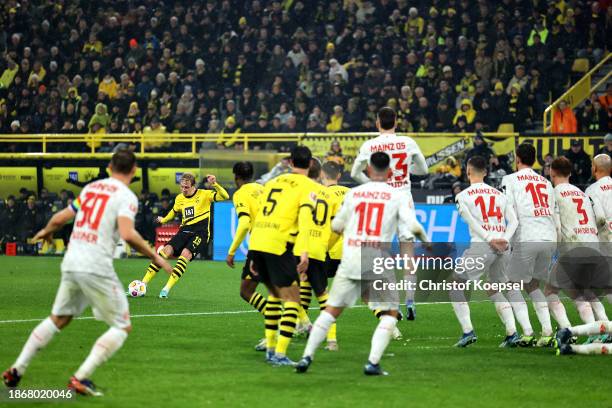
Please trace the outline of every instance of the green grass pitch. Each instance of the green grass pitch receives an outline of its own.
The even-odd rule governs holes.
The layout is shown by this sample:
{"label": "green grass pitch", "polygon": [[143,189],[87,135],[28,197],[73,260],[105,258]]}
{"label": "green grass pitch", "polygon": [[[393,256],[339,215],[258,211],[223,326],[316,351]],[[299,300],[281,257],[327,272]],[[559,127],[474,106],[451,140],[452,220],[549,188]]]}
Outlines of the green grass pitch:
{"label": "green grass pitch", "polygon": [[[610,358],[604,356],[556,357],[552,349],[498,349],[504,331],[492,305],[486,302],[472,304],[472,319],[480,340],[465,350],[451,347],[461,333],[450,304],[426,304],[418,307],[417,321],[398,323],[405,339],[390,344],[382,364],[391,374],[387,377],[366,378],[362,372],[376,320],[365,307],[349,310],[339,319],[338,332],[340,351],[336,353],[320,350],[310,371],[304,375],[296,375],[290,368],[273,368],[264,363],[264,355],[252,349],[263,333],[263,319],[238,297],[240,269],[231,270],[222,262],[194,262],[166,300],[157,299],[157,294],[165,282],[165,274],[160,273],[150,285],[148,297],[129,300],[134,330],[122,349],[93,375],[93,379],[106,394],[102,399],[79,398],[78,406],[147,407],[185,407],[189,406],[238,407],[484,407],[609,406]],[[12,364],[35,323],[49,314],[60,277],[59,258],[0,257],[0,294],[0,366],[2,370]],[[94,341],[107,327],[91,318],[75,321],[52,341],[33,361],[22,383],[23,388],[62,388],[88,353]],[[116,269],[126,286],[132,280],[141,278],[148,262],[143,258],[116,261]],[[290,346],[289,355],[296,360],[301,354],[306,340],[298,339]],[[579,321],[571,305],[568,312],[573,323]],[[318,311],[310,310],[311,318],[316,318]]]}

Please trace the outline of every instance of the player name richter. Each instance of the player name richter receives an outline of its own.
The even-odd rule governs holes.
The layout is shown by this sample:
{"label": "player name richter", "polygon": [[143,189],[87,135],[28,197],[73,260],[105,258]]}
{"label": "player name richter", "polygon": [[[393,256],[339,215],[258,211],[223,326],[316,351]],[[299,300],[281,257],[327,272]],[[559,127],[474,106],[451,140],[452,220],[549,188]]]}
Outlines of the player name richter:
{"label": "player name richter", "polygon": [[419,283],[406,280],[401,280],[397,282],[387,282],[383,280],[374,280],[372,284],[374,290],[381,291],[402,291],[411,290],[434,291],[451,291],[482,290],[480,291],[491,290],[497,291],[516,290],[523,290],[523,282],[512,283],[510,282],[504,283],[488,282],[480,280],[462,282],[442,280],[444,281],[420,280]]}

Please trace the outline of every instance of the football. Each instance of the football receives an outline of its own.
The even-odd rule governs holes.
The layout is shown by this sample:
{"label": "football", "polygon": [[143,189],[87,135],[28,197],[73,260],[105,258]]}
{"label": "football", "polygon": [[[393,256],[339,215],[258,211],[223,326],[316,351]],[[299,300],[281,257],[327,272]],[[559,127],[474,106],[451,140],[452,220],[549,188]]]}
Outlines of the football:
{"label": "football", "polygon": [[139,280],[134,280],[129,284],[128,288],[128,292],[131,297],[141,297],[145,296],[146,292],[146,284],[143,282]]}

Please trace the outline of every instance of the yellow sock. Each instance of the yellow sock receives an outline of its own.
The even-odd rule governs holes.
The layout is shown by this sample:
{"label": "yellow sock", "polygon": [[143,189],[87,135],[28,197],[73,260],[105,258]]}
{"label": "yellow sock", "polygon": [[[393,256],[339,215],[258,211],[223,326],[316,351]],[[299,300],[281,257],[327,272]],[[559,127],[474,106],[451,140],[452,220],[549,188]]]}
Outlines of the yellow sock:
{"label": "yellow sock", "polygon": [[261,313],[265,315],[266,301],[266,300],[262,295],[257,292],[254,292],[248,302],[256,309]]}
{"label": "yellow sock", "polygon": [[310,282],[304,281],[300,283],[300,306],[301,306],[298,310],[298,316],[300,324],[305,325],[311,324],[308,314],[308,309],[310,305],[312,297],[312,288]]}
{"label": "yellow sock", "polygon": [[[337,327],[335,321],[330,327],[330,328],[327,334],[327,341],[337,341],[336,333]],[[326,307],[326,303],[329,297],[328,293],[326,291],[325,293],[317,297],[318,302],[320,307],[320,311],[324,311]]]}
{"label": "yellow sock", "polygon": [[[160,267],[154,263],[151,263],[148,267],[146,271],[146,273],[142,280],[145,284],[148,284],[155,276],[158,271],[159,271]],[[164,251],[161,251],[160,254],[164,259],[168,258]]]}
{"label": "yellow sock", "polygon": [[279,322],[282,313],[281,306],[281,299],[268,295],[266,307],[264,310],[265,324],[265,329],[266,347],[268,351],[272,351],[276,348],[277,342],[277,334]]}
{"label": "yellow sock", "polygon": [[188,261],[184,256],[180,256],[178,260],[173,269],[172,273],[163,289],[169,291],[177,283],[184,273],[185,273]]}
{"label": "yellow sock", "polygon": [[285,356],[289,345],[295,331],[298,317],[298,311],[300,307],[300,303],[289,301],[284,303],[284,310],[280,322],[279,336],[276,348],[276,356]]}
{"label": "yellow sock", "polygon": [[378,319],[383,315],[383,311],[379,309],[377,309],[373,311],[374,316]]}

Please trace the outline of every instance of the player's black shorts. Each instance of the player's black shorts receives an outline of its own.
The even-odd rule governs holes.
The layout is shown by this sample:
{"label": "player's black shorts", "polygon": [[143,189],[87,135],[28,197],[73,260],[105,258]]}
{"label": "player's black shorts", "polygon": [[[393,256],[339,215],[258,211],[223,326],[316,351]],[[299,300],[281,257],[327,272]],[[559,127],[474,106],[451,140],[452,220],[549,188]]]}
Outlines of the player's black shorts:
{"label": "player's black shorts", "polygon": [[[310,258],[309,261],[309,265],[306,274],[309,282],[316,296],[318,296],[325,292],[327,288],[327,277],[325,269],[325,263],[321,261]],[[296,262],[299,263],[300,262],[300,258],[296,256]]]}
{"label": "player's black shorts", "polygon": [[278,287],[288,287],[300,281],[297,271],[297,265],[294,257],[292,253],[292,246],[288,246],[285,252],[281,255],[277,255],[259,251],[249,251],[253,261],[254,267],[260,278],[260,282],[271,284]]}
{"label": "player's black shorts", "polygon": [[328,279],[331,278],[335,277],[338,268],[340,264],[340,260],[336,259],[331,259],[328,254],[326,258],[325,265],[325,272]]}
{"label": "player's black shorts", "polygon": [[173,254],[178,257],[183,249],[188,249],[194,257],[207,247],[209,236],[207,230],[200,230],[194,231],[184,230],[180,229],[167,244],[173,248]]}
{"label": "player's black shorts", "polygon": [[244,266],[242,271],[241,278],[243,280],[252,280],[256,282],[261,282],[261,278],[259,274],[254,276],[250,270],[250,264],[252,260],[252,256],[251,251],[248,251]]}

